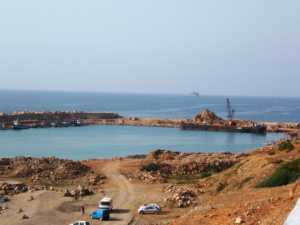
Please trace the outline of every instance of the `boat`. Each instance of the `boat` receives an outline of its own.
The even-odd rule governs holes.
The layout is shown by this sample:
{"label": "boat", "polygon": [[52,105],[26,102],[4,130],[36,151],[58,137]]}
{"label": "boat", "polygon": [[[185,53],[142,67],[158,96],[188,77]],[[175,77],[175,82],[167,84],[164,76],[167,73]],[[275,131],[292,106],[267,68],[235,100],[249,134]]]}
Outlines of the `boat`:
{"label": "boat", "polygon": [[13,121],[13,126],[11,127],[15,130],[19,130],[28,129],[31,127],[20,124],[18,120],[14,120],[16,121]]}
{"label": "boat", "polygon": [[258,124],[255,124],[251,126],[245,126],[241,127],[233,125],[232,126],[226,125],[218,125],[201,123],[189,122],[182,122],[180,125],[180,129],[185,130],[195,130],[214,131],[219,131],[245,133],[265,134],[266,134],[267,130],[266,126]]}

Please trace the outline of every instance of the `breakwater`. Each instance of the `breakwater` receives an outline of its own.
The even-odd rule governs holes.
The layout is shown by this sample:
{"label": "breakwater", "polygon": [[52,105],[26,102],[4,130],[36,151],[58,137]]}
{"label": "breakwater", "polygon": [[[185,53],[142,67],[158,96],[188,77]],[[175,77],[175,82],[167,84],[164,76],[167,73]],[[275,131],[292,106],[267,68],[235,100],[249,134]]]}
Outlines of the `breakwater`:
{"label": "breakwater", "polygon": [[89,125],[84,121],[87,120],[117,119],[122,117],[118,113],[95,112],[17,112],[9,114],[1,113],[0,116],[0,129],[21,129],[32,128],[55,127],[61,127],[72,126]]}
{"label": "breakwater", "polygon": [[205,111],[198,114],[192,119],[172,119],[150,118],[127,117],[123,117],[117,113],[103,112],[69,112],[65,111],[63,112],[20,112],[8,114],[0,113],[0,129],[17,129],[36,128],[59,127],[90,125],[105,125],[128,126],[158,127],[179,128],[186,130],[202,130],[219,131],[238,132],[255,133],[253,129],[248,129],[255,124],[261,126],[265,126],[266,132],[277,132],[298,133],[300,129],[299,124],[295,123],[269,122],[256,122],[248,120],[237,120],[229,121],[218,117],[214,117],[210,112]]}

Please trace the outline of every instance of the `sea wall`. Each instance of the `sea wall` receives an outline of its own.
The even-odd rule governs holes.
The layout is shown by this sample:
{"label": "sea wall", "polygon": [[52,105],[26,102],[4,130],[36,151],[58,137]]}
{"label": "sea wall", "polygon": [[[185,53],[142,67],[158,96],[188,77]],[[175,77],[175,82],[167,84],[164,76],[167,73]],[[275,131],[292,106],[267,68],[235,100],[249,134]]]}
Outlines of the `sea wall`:
{"label": "sea wall", "polygon": [[45,127],[50,126],[51,123],[63,123],[68,124],[72,122],[77,120],[81,121],[88,120],[93,120],[112,119],[123,118],[119,114],[115,113],[97,112],[19,112],[15,113],[8,114],[0,113],[0,124],[1,128],[6,128],[8,129],[13,127],[14,121],[18,121],[19,124],[30,127]]}

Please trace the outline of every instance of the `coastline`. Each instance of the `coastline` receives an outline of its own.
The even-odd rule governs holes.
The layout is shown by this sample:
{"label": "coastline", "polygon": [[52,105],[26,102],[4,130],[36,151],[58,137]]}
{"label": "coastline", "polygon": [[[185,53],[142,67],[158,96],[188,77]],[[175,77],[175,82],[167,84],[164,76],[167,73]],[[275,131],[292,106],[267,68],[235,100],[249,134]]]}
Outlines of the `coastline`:
{"label": "coastline", "polygon": [[[79,218],[89,220],[88,214],[80,215],[80,205],[85,205],[87,212],[92,212],[100,199],[107,195],[113,197],[115,210],[111,214],[111,220],[108,224],[128,225],[153,224],[183,225],[188,224],[219,224],[230,225],[239,217],[249,225],[257,222],[258,215],[262,224],[266,224],[270,221],[277,225],[282,224],[293,205],[295,199],[300,196],[299,190],[295,192],[291,199],[289,193],[295,184],[272,188],[256,188],[257,184],[273,173],[283,163],[299,157],[299,139],[293,139],[295,147],[292,151],[278,149],[279,141],[271,145],[267,145],[247,153],[236,154],[230,153],[186,153],[163,150],[157,150],[143,156],[116,157],[111,159],[63,160],[56,158],[44,158],[20,157],[0,160],[0,188],[4,189],[11,200],[1,213],[2,221],[15,225],[42,223],[46,225],[51,225],[55,221],[67,224]],[[162,214],[145,216],[137,214],[137,208],[146,202],[156,202],[162,206]],[[80,198],[76,200],[73,194],[78,190]],[[20,207],[25,210],[20,214],[16,213]],[[22,215],[28,216],[27,220],[21,219]],[[275,206],[281,210],[273,210]]]}
{"label": "coastline", "polygon": [[[117,113],[107,112],[78,112],[74,111],[70,112],[66,111],[61,112],[19,112],[7,114],[8,113],[0,113],[0,130],[11,129],[17,128],[13,123],[17,121],[21,129],[32,128],[66,127],[71,126],[96,125],[134,126],[155,127],[181,128],[183,123],[192,126],[202,124],[194,119],[180,119],[150,118],[128,117],[124,117]],[[234,122],[236,127],[242,127],[249,126],[253,123],[266,126],[266,132],[282,132],[290,134],[293,133],[298,132],[300,129],[299,123],[291,122],[274,122],[262,121],[244,120],[236,119],[231,121],[222,119],[222,123],[214,121],[205,122],[205,125],[208,126],[207,130],[219,131],[217,130],[226,131],[228,124]]]}

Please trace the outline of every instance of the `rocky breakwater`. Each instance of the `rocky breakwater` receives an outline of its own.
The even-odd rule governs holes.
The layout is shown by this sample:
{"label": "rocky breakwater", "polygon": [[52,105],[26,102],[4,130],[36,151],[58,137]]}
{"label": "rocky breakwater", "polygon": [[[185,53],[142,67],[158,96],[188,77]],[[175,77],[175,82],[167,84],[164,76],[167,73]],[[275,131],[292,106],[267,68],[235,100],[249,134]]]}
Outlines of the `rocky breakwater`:
{"label": "rocky breakwater", "polygon": [[86,124],[93,124],[93,121],[102,120],[106,120],[122,118],[119,114],[115,113],[105,112],[87,112],[67,111],[45,112],[29,112],[25,112],[5,113],[0,113],[0,129],[11,129],[15,127],[15,122],[17,121],[19,127],[23,128],[50,127],[55,127],[72,126],[72,125],[76,126]]}
{"label": "rocky breakwater", "polygon": [[14,158],[4,158],[0,159],[0,176],[10,177],[15,178],[25,178],[30,181],[34,184],[54,184],[65,183],[68,181],[72,182],[74,179],[83,177],[87,175],[91,172],[90,168],[78,161],[66,160],[60,159],[53,157],[43,158],[21,157]]}
{"label": "rocky breakwater", "polygon": [[179,128],[182,122],[187,120],[183,119],[168,119],[150,118],[146,118],[131,117],[127,118],[107,119],[90,120],[86,121],[92,124],[103,125],[109,125],[128,126],[134,126],[153,127],[164,127],[175,128]]}

